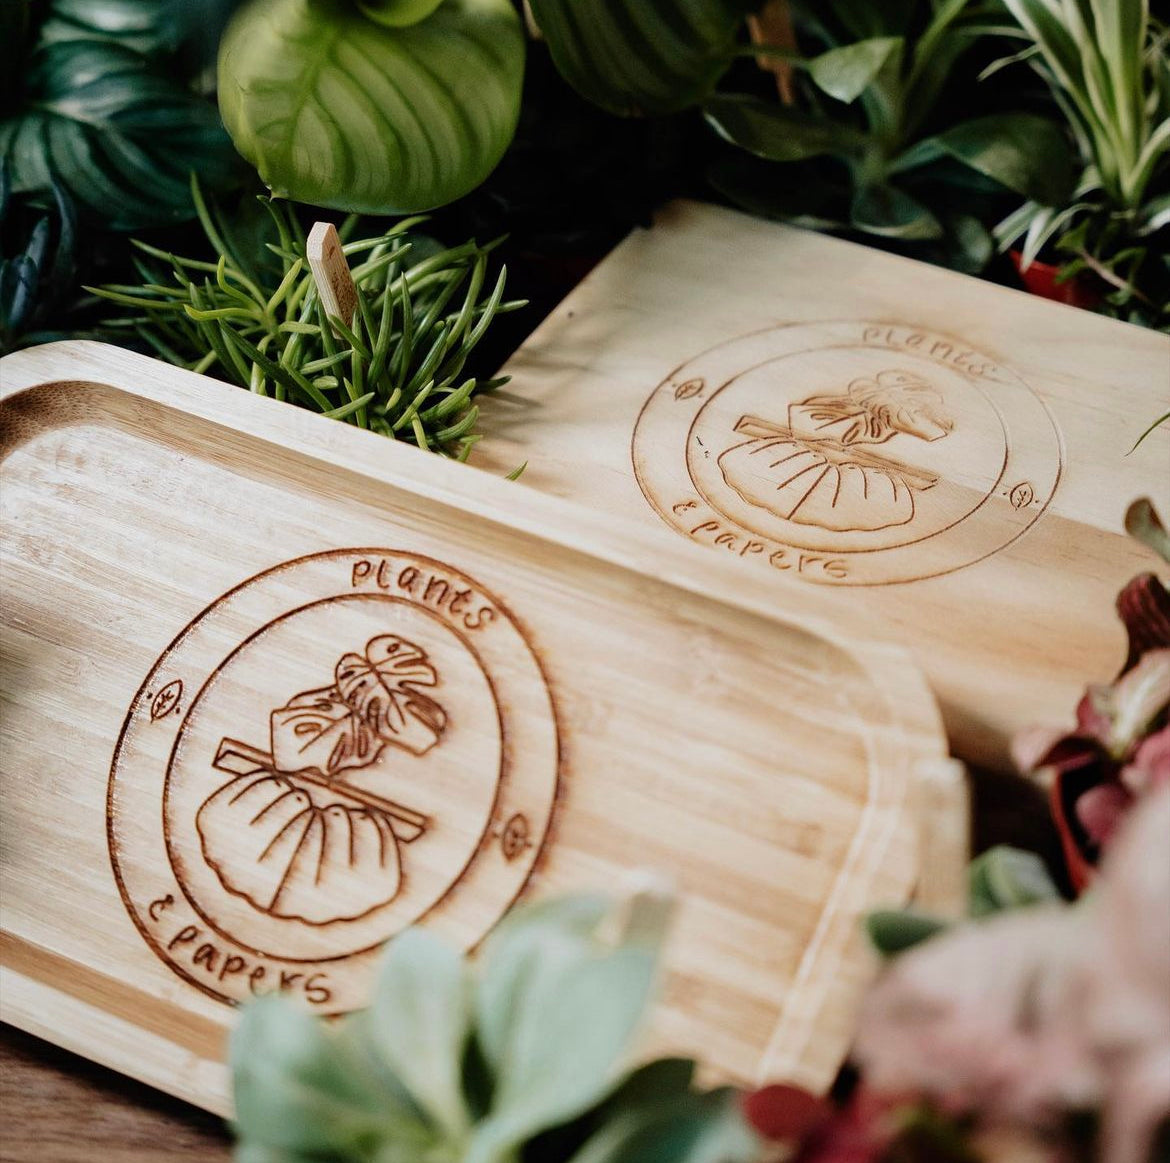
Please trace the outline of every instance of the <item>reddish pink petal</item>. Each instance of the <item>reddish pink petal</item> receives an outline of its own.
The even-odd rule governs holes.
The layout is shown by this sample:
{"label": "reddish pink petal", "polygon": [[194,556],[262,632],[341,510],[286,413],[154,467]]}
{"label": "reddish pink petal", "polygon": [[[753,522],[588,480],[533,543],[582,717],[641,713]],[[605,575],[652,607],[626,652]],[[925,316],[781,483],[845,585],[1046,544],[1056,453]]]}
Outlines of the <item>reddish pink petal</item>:
{"label": "reddish pink petal", "polygon": [[824,1124],[833,1117],[834,1109],[828,1101],[798,1087],[786,1084],[772,1084],[744,1096],[741,1107],[747,1120],[760,1135],[769,1140],[792,1142],[801,1142],[816,1128]]}
{"label": "reddish pink petal", "polygon": [[1126,628],[1129,638],[1128,656],[1121,673],[1130,670],[1145,652],[1162,647],[1170,647],[1170,595],[1153,573],[1146,573],[1134,578],[1120,593],[1117,599],[1117,610]]}
{"label": "reddish pink petal", "polygon": [[1103,684],[1095,684],[1088,687],[1077,707],[1077,734],[1091,738],[1107,746],[1110,738],[1112,723],[1108,713],[1112,688]]}
{"label": "reddish pink petal", "polygon": [[1121,773],[1121,781],[1129,791],[1135,794],[1144,794],[1170,782],[1170,725],[1143,740],[1136,750],[1131,762]]}
{"label": "reddish pink petal", "polygon": [[1108,843],[1133,800],[1133,796],[1117,782],[1106,782],[1090,789],[1078,798],[1075,806],[1078,819],[1093,842],[1102,846]]}

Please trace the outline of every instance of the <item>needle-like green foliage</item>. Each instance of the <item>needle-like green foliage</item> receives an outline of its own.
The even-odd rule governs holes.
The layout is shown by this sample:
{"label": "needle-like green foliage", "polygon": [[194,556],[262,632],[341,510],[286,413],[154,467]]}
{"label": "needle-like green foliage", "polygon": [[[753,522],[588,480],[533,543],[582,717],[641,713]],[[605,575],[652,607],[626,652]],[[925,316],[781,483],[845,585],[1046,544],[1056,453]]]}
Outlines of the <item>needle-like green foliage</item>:
{"label": "needle-like green foliage", "polygon": [[131,311],[108,321],[108,328],[139,340],[170,363],[227,380],[257,393],[291,402],[418,447],[465,459],[476,441],[477,395],[501,385],[506,378],[484,380],[465,374],[465,364],[497,314],[524,305],[504,298],[506,268],[487,286],[490,245],[469,243],[419,256],[418,237],[411,234],[425,219],[405,218],[380,236],[348,241],[360,219],[351,215],[339,230],[357,289],[357,306],[350,324],[325,313],[305,257],[305,232],[289,204],[262,198],[275,225],[278,241],[265,244],[280,264],[258,263],[193,181],[193,195],[203,228],[219,259],[213,262],[177,256],[137,241],[140,284],[93,288],[96,294]]}

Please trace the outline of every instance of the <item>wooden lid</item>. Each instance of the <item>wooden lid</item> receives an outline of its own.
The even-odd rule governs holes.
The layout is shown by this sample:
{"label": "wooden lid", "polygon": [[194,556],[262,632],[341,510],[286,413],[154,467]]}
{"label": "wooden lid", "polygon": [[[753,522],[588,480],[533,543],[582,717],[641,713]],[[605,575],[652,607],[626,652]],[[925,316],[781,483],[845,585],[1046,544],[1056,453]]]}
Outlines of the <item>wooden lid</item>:
{"label": "wooden lid", "polygon": [[[856,925],[865,908],[906,900],[918,874],[915,773],[955,783],[925,681],[900,651],[837,636],[818,615],[818,595],[792,585],[778,604],[774,588],[657,530],[643,531],[495,477],[112,347],[77,341],[22,352],[3,360],[3,718],[0,757],[4,900],[0,1017],[214,1110],[229,1105],[223,1049],[233,1003],[281,987],[323,1014],[362,1006],[381,945],[416,922],[472,948],[518,899],[620,885],[625,870],[647,866],[674,879],[682,896],[652,1048],[694,1053],[726,1077],[827,1083],[847,1048],[856,995],[872,967]],[[964,858],[961,836],[936,859],[932,879],[952,885]]]}

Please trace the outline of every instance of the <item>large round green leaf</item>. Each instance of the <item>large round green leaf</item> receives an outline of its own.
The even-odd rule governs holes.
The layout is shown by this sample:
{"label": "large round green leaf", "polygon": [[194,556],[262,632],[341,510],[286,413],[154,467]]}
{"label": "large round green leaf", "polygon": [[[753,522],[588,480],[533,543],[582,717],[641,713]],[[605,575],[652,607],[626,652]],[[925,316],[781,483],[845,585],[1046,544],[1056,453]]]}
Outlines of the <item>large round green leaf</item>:
{"label": "large round green leaf", "polygon": [[429,17],[408,27],[391,28],[371,20],[347,0],[253,0],[232,19],[219,50],[219,97],[222,116],[237,147],[276,194],[321,206],[371,213],[405,213],[434,208],[467,193],[488,176],[512,138],[519,115],[525,41],[519,17],[508,0],[444,0]]}
{"label": "large round green leaf", "polygon": [[616,115],[669,114],[698,103],[708,96],[733,59],[737,32],[746,13],[759,5],[751,0],[531,0],[531,7],[560,73],[587,99]]}
{"label": "large round green leaf", "polygon": [[182,220],[194,216],[188,176],[195,169],[209,186],[225,183],[237,163],[213,105],[156,71],[146,57],[120,44],[95,40],[68,40],[39,46],[27,78],[29,102],[24,111],[0,123],[0,156],[8,162],[14,191],[48,190],[55,175],[82,207],[114,229],[132,229]]}

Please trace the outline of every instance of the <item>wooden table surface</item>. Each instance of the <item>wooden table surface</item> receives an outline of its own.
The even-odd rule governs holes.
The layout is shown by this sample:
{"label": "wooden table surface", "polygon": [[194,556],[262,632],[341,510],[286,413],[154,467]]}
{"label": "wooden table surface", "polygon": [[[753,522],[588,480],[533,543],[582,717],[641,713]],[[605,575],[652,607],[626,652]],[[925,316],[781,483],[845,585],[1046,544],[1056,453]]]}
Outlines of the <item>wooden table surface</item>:
{"label": "wooden table surface", "polygon": [[225,1163],[231,1157],[231,1139],[221,1119],[5,1025],[0,1025],[0,1163],[151,1163],[162,1160]]}

